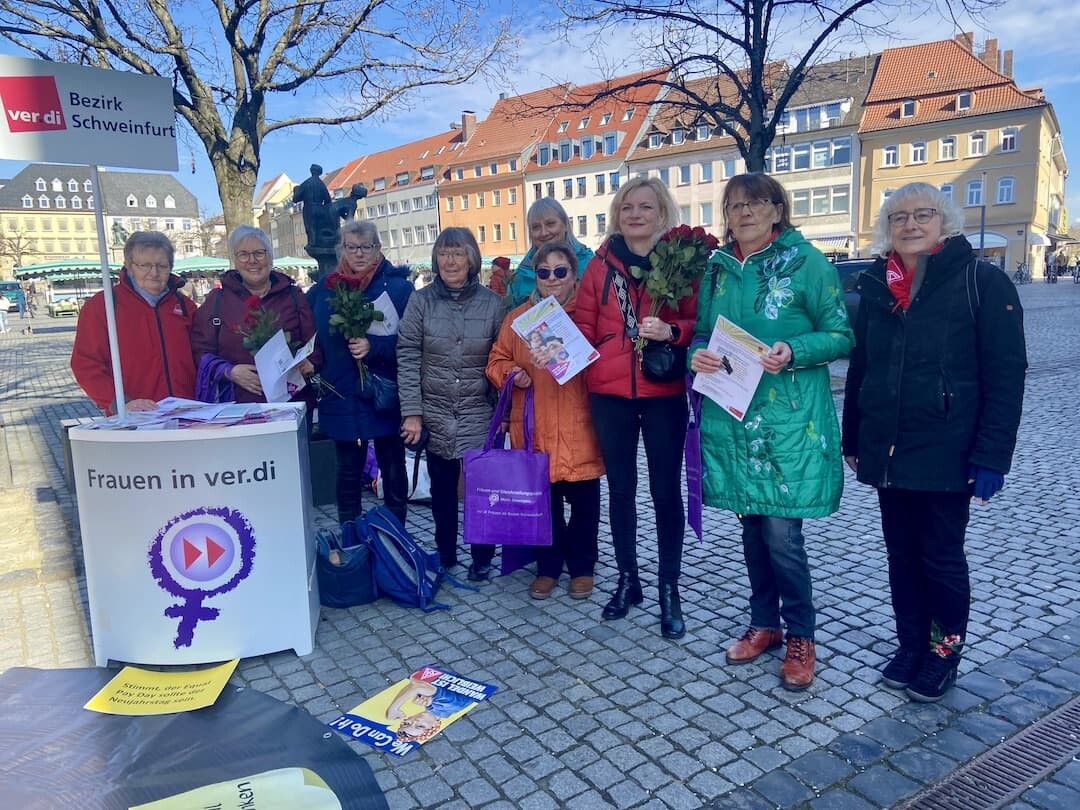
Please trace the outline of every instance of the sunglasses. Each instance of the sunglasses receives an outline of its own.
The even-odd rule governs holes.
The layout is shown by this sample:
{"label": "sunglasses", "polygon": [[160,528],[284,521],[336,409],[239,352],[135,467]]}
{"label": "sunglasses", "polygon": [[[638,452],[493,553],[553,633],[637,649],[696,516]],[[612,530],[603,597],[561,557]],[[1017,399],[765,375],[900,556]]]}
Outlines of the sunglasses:
{"label": "sunglasses", "polygon": [[539,268],[535,271],[537,279],[544,280],[548,280],[554,273],[555,278],[560,280],[566,278],[570,271],[567,266],[558,266],[552,269],[546,268]]}

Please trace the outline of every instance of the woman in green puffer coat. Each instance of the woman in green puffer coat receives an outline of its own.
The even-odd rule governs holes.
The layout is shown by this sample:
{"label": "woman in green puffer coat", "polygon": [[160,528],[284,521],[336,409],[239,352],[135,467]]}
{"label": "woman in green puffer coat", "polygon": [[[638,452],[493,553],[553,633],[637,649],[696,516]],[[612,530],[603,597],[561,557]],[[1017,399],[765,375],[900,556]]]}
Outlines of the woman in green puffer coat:
{"label": "woman in green puffer coat", "polygon": [[802,519],[829,515],[838,509],[843,483],[839,428],[830,388],[828,362],[848,354],[854,343],[835,267],[791,225],[788,194],[778,182],[763,174],[743,174],[728,181],[723,199],[728,244],[714,254],[700,288],[697,320],[689,363],[693,373],[719,373],[725,359],[705,348],[719,315],[726,317],[771,348],[761,362],[766,371],[741,423],[709,399],[703,402],[701,425],[704,504],[734,511],[742,523],[744,552],[751,588],[749,630],[726,651],[729,664],[746,664],[784,642],[781,617],[788,628],[786,656],[780,673],[785,688],[803,690],[813,681],[815,662],[812,586],[802,535]]}

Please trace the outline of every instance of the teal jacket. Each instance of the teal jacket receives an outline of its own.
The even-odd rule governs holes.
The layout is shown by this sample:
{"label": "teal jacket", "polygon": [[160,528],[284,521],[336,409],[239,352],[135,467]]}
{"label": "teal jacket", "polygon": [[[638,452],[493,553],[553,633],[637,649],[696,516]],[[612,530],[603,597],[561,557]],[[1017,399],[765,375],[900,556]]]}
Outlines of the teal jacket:
{"label": "teal jacket", "polygon": [[[535,247],[531,247],[524,256],[521,262],[508,280],[507,289],[507,297],[512,308],[525,302],[536,288],[536,279],[533,264],[533,258],[536,251]],[[579,282],[587,265],[595,253],[589,248],[575,239],[570,238],[569,243],[574,247],[578,263],[578,276]]]}
{"label": "teal jacket", "polygon": [[738,513],[791,518],[823,517],[837,510],[843,487],[840,436],[827,363],[850,353],[854,344],[836,268],[793,227],[740,264],[730,244],[713,254],[700,288],[697,322],[690,354],[706,346],[718,316],[722,315],[766,344],[784,341],[790,345],[794,358],[789,368],[775,375],[764,373],[742,423],[705,397],[701,421],[704,504]]}

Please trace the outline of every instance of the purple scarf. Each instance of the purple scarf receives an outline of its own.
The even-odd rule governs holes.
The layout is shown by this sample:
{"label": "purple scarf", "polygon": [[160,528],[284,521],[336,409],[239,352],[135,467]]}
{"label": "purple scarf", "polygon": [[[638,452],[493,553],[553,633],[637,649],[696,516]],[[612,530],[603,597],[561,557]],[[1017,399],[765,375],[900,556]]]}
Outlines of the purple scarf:
{"label": "purple scarf", "polygon": [[211,403],[231,402],[235,400],[234,386],[228,375],[234,366],[221,358],[210,353],[205,353],[200,360],[197,375],[195,391],[195,398],[200,401]]}

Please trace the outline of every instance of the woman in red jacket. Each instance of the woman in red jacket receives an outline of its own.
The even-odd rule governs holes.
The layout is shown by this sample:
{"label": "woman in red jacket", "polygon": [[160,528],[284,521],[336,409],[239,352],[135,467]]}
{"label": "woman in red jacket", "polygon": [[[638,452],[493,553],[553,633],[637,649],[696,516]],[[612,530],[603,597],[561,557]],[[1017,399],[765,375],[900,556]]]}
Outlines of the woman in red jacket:
{"label": "woman in red jacket", "polygon": [[656,316],[648,315],[652,303],[643,278],[634,278],[632,266],[647,272],[651,269],[650,253],[662,234],[677,223],[677,206],[666,186],[657,179],[638,177],[623,185],[613,199],[608,220],[609,235],[588,265],[583,278],[574,319],[586,338],[600,351],[600,358],[586,370],[593,423],[600,446],[609,485],[609,519],[619,574],[617,590],[601,615],[608,620],[626,617],[630,606],[643,602],[636,550],[637,453],[639,434],[645,445],[658,545],[661,634],[667,638],[681,638],[685,632],[678,591],[685,519],[681,487],[682,456],[688,415],[683,377],[659,383],[645,377],[635,345],[635,337],[682,346],[689,345],[696,317],[696,294],[681,299],[678,309],[663,307]]}

